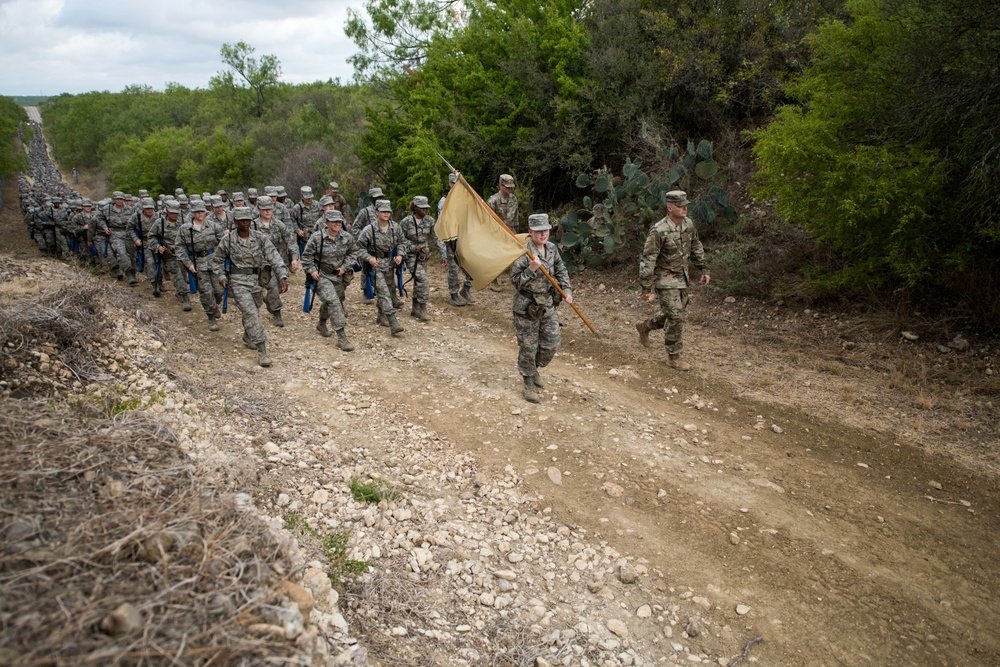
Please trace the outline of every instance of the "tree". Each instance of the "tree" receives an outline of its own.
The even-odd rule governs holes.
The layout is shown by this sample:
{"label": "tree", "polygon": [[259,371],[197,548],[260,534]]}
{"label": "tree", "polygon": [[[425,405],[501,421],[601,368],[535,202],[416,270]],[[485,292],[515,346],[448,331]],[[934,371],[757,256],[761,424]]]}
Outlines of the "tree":
{"label": "tree", "polygon": [[[256,48],[240,40],[235,44],[224,43],[219,51],[222,61],[231,69],[218,73],[209,84],[214,88],[220,88],[231,91],[244,90],[249,91],[247,112],[258,119],[263,117],[266,109],[266,103],[271,93],[279,84],[281,73],[280,61],[272,54],[264,55],[259,60],[253,56]],[[243,83],[237,83],[237,76],[241,79]]]}
{"label": "tree", "polygon": [[18,128],[21,122],[29,120],[25,110],[12,99],[4,96],[0,96],[0,180],[8,175],[27,169],[27,162],[24,155],[18,151],[17,141],[18,133]]}

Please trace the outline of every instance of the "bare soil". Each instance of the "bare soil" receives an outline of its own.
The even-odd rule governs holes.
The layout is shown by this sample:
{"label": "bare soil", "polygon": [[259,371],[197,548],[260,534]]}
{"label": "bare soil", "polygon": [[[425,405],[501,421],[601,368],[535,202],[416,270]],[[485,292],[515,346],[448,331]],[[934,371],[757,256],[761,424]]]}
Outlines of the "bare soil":
{"label": "bare soil", "polygon": [[[348,290],[349,332],[357,351],[344,353],[314,331],[317,315],[302,313],[302,274],[292,277],[281,330],[265,319],[273,368],[258,369],[255,353],[240,346],[241,326],[235,308],[221,321],[222,332],[209,335],[203,312],[184,313],[174,299],[150,300],[165,320],[196,335],[184,337],[195,374],[306,412],[319,423],[336,423],[342,413],[335,399],[338,381],[362,382],[381,404],[473,456],[481,470],[499,478],[510,465],[560,522],[577,526],[662,575],[657,584],[665,595],[676,582],[712,592],[717,604],[707,612],[742,636],[764,636],[751,658],[767,665],[1000,665],[1000,590],[997,383],[996,342],[969,337],[971,348],[944,354],[935,349],[955,335],[914,317],[906,326],[921,336],[913,343],[899,337],[900,326],[872,314],[794,312],[780,305],[725,301],[724,294],[697,289],[692,298],[685,353],[695,370],[683,374],[666,367],[663,347],[641,348],[633,326],[651,308],[635,299],[632,271],[574,275],[575,301],[599,332],[593,336],[568,308],[561,308],[563,346],[544,376],[541,405],[529,405],[521,398],[509,304],[512,290],[480,292],[475,306],[450,308],[442,270],[432,264],[431,323],[400,317],[407,331],[395,338],[376,324],[372,307],[363,305],[356,284]],[[0,220],[3,254],[21,258],[38,256],[25,234],[15,205],[7,204]],[[315,392],[303,379],[327,373],[330,391]],[[552,466],[563,472],[559,487],[545,473]],[[605,492],[607,481],[625,489],[617,498]],[[751,608],[744,616],[735,613],[737,603]],[[375,451],[389,443],[368,442]]]}

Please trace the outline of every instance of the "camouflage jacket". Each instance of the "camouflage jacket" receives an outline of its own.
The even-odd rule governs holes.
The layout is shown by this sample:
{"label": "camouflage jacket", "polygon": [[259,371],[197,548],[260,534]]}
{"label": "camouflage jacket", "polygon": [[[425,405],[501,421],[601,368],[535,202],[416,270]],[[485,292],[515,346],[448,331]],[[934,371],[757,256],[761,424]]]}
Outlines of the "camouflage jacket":
{"label": "camouflage jacket", "polygon": [[166,248],[168,253],[172,253],[174,249],[177,233],[183,224],[180,215],[172,222],[164,212],[149,229],[145,229],[147,247],[155,250],[160,244]]}
{"label": "camouflage jacket", "polygon": [[307,240],[316,229],[317,222],[322,218],[323,211],[318,202],[313,199],[308,207],[301,202],[294,205],[292,209],[292,215],[293,221],[297,229],[303,231]]}
{"label": "camouflage jacket", "polygon": [[270,224],[265,226],[260,218],[252,222],[252,229],[266,234],[288,266],[292,260],[299,261],[298,245],[291,227],[273,216]]}
{"label": "camouflage jacket", "polygon": [[325,229],[313,233],[306,244],[302,256],[302,266],[307,275],[317,271],[330,280],[342,280],[336,273],[337,269],[351,270],[353,265],[358,261],[359,248],[358,244],[350,233],[342,231],[332,238]]}
{"label": "camouflage jacket", "polygon": [[384,231],[377,222],[366,227],[358,233],[357,240],[359,247],[359,263],[365,263],[372,257],[379,259],[380,269],[389,269],[386,260],[395,251],[399,256],[404,257],[410,252],[410,246],[398,223],[390,221],[387,227]]}
{"label": "camouflage jacket", "polygon": [[206,219],[200,229],[196,228],[193,222],[187,222],[179,227],[174,240],[175,253],[178,260],[186,267],[193,265],[200,270],[201,268],[209,265],[208,258],[214,251],[222,237],[226,235],[226,230],[214,222],[210,222]]}
{"label": "camouflage jacket", "polygon": [[132,227],[131,217],[132,213],[128,207],[116,208],[112,203],[104,206],[99,209],[100,213],[100,223],[111,231],[112,234],[123,235],[129,232]]}
{"label": "camouflage jacket", "polygon": [[518,209],[518,202],[516,196],[512,193],[505,199],[502,192],[497,192],[488,199],[487,203],[490,207],[507,225],[512,231],[517,232],[519,224]]}
{"label": "camouflage jacket", "polygon": [[434,243],[442,257],[447,257],[447,251],[444,244],[436,235],[434,229],[435,219],[428,214],[418,221],[413,215],[409,215],[400,222],[400,227],[410,246],[409,257],[418,255],[417,246],[421,246],[418,259],[425,262],[430,251],[429,244]]}
{"label": "camouflage jacket", "polygon": [[[211,259],[214,272],[221,276],[225,275],[233,284],[256,290],[259,289],[259,271],[269,265],[272,272],[279,280],[287,278],[288,271],[277,250],[266,234],[251,229],[247,239],[240,238],[236,229],[224,234],[219,243]],[[230,260],[229,272],[226,269],[226,259]]]}
{"label": "camouflage jacket", "polygon": [[[516,290],[513,300],[513,312],[520,314],[525,313],[529,305],[534,304],[549,306],[553,305],[553,296],[556,292],[552,284],[541,270],[531,270],[530,265],[530,258],[527,253],[515,260],[511,266],[511,281]],[[527,248],[540,256],[542,265],[567,295],[572,293],[568,270],[562,259],[557,246],[552,242],[546,242],[544,252],[539,253],[536,246],[529,240]]]}
{"label": "camouflage jacket", "polygon": [[654,224],[647,236],[640,261],[639,274],[640,283],[644,288],[675,289],[685,289],[690,285],[689,264],[702,271],[706,268],[704,251],[693,222],[686,216],[679,225],[675,225],[667,217]]}
{"label": "camouflage jacket", "polygon": [[360,234],[361,230],[373,223],[378,219],[375,210],[374,205],[369,205],[359,211],[353,222],[353,225],[351,229],[355,234]]}

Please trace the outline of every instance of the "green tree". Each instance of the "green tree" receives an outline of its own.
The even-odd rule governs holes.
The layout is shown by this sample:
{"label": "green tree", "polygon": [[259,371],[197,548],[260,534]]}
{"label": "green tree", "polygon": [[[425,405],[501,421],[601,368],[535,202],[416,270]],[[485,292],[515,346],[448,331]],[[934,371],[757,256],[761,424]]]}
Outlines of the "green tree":
{"label": "green tree", "polygon": [[245,42],[241,41],[234,44],[224,43],[220,50],[220,56],[229,69],[219,73],[209,82],[213,88],[227,91],[238,99],[244,100],[247,104],[245,111],[258,119],[263,117],[266,110],[267,103],[280,81],[281,66],[276,56],[272,54],[263,55],[259,60],[254,56],[255,48]]}
{"label": "green tree", "polygon": [[0,96],[0,180],[7,176],[26,169],[27,162],[25,157],[18,147],[18,129],[21,123],[28,120],[25,110],[12,99],[4,96]]}

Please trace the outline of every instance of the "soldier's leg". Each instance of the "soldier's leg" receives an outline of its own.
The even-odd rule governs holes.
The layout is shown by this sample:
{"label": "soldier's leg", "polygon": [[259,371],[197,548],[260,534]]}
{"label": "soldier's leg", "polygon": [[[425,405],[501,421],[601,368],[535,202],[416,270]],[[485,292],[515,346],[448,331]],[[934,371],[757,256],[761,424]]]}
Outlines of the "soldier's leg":
{"label": "soldier's leg", "polygon": [[683,346],[682,336],[683,332],[684,311],[688,300],[687,289],[661,289],[657,291],[661,310],[664,314],[665,325],[664,330],[664,344],[669,355],[676,355],[681,353]]}
{"label": "soldier's leg", "polygon": [[261,290],[231,283],[231,292],[234,300],[241,313],[245,341],[255,346],[266,341],[267,337],[259,315],[259,305],[262,301],[263,297]]}
{"label": "soldier's leg", "polygon": [[390,290],[390,284],[384,271],[374,270],[375,282],[375,298],[377,302],[377,306],[380,313],[385,316],[395,313],[392,296]]}
{"label": "soldier's leg", "polygon": [[271,278],[266,288],[265,301],[268,310],[272,315],[281,311],[283,305],[280,296],[280,284],[276,273],[272,272]]}
{"label": "soldier's leg", "polygon": [[71,253],[65,229],[57,228],[55,233],[59,255],[63,258],[69,258]]}
{"label": "soldier's leg", "polygon": [[518,370],[521,376],[529,378],[534,376],[537,371],[536,362],[539,344],[539,338],[540,320],[533,320],[514,313],[513,320],[516,337],[519,349],[518,358]]}
{"label": "soldier's leg", "polygon": [[426,265],[426,262],[416,262],[413,268],[413,300],[422,305],[426,304],[429,299],[429,282]]}
{"label": "soldier's leg", "polygon": [[538,339],[538,347],[535,359],[535,368],[542,368],[548,365],[554,357],[560,344],[560,330],[556,308],[549,307],[539,322]]}
{"label": "soldier's leg", "polygon": [[196,275],[196,285],[200,302],[207,316],[211,317],[215,315],[216,308],[215,293],[213,288],[211,271],[207,269],[206,263],[195,267],[199,271]]}
{"label": "soldier's leg", "polygon": [[322,276],[317,286],[317,294],[323,303],[320,313],[321,320],[329,320],[331,327],[335,330],[343,329],[346,325],[346,318],[340,295],[335,284],[325,277]]}
{"label": "soldier's leg", "polygon": [[109,257],[113,255],[113,261],[115,266],[116,276],[123,275],[132,270],[132,267],[129,252],[129,245],[123,237],[119,236],[112,236],[111,242],[114,252],[109,254]]}

